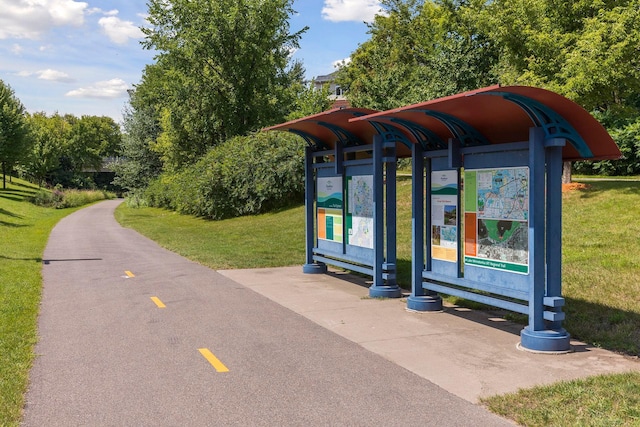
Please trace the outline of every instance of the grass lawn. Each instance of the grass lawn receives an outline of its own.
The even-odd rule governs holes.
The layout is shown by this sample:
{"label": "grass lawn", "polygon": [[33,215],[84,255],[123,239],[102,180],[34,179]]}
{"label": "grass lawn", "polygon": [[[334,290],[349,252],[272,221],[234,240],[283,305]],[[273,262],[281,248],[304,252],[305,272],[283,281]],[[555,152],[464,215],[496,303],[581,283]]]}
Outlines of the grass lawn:
{"label": "grass lawn", "polygon": [[[614,181],[589,181],[588,188],[563,193],[563,294],[567,302],[565,309],[567,320],[564,325],[574,338],[600,347],[634,356],[640,355],[640,197],[640,182],[628,180]],[[214,268],[246,268],[300,265],[304,263],[304,214],[302,206],[272,214],[219,221],[208,221],[150,208],[134,209],[121,205],[115,215],[124,226],[134,228],[169,249]],[[584,382],[569,382],[485,400],[486,404],[493,410],[526,425],[640,425],[637,411],[640,382],[640,374],[599,376]],[[398,176],[398,199],[398,282],[405,287],[409,287],[411,258],[411,177]],[[547,405],[559,406],[553,415]],[[503,408],[513,408],[510,413]]]}
{"label": "grass lawn", "polygon": [[7,182],[7,189],[0,188],[0,426],[17,426],[20,421],[29,371],[34,357],[33,348],[37,340],[37,317],[41,294],[42,280],[41,276],[42,256],[51,230],[60,219],[78,209],[55,209],[36,206],[24,200],[37,192],[37,187],[14,178],[12,183]]}

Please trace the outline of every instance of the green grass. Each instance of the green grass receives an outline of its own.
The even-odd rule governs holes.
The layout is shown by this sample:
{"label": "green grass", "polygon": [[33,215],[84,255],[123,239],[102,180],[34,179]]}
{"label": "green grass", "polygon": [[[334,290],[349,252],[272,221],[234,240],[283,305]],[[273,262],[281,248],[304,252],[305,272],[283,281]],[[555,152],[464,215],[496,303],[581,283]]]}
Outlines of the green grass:
{"label": "green grass", "polygon": [[524,426],[584,426],[608,426],[615,427],[640,425],[640,372],[623,374],[605,375],[558,383],[548,386],[536,387],[501,396],[497,396],[481,400],[489,409],[498,414],[511,419]]}
{"label": "green grass", "polygon": [[12,183],[7,182],[7,189],[0,189],[0,426],[17,426],[21,417],[29,371],[34,358],[33,348],[37,340],[37,323],[38,307],[40,302],[42,280],[41,276],[42,256],[51,230],[60,219],[77,209],[54,209],[36,206],[26,200],[38,192],[37,187],[14,178]]}
{"label": "green grass", "polygon": [[589,189],[564,193],[563,226],[563,293],[567,301],[565,309],[567,316],[565,326],[577,339],[602,347],[638,356],[640,352],[640,210],[640,182],[618,181],[614,182],[589,182]]}
{"label": "green grass", "polygon": [[280,212],[215,221],[192,217],[157,208],[129,208],[122,204],[116,211],[116,218],[123,226],[133,228],[168,249],[207,266],[217,269],[251,268],[302,265],[304,261],[304,212],[302,207],[287,209]]}

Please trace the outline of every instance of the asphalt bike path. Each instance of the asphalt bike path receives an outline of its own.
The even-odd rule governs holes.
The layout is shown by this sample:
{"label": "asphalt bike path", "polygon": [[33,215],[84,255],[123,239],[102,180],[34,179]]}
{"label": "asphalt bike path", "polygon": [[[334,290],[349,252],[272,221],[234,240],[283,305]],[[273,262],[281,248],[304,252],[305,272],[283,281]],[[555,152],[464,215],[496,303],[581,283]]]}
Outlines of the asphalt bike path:
{"label": "asphalt bike path", "polygon": [[22,426],[326,426],[388,426],[403,425],[490,426],[513,425],[421,377],[212,270],[163,249],[150,240],[129,229],[121,228],[112,215],[120,201],[106,201],[78,211],[62,220],[53,230],[43,257],[44,286],[39,321],[39,336]]}

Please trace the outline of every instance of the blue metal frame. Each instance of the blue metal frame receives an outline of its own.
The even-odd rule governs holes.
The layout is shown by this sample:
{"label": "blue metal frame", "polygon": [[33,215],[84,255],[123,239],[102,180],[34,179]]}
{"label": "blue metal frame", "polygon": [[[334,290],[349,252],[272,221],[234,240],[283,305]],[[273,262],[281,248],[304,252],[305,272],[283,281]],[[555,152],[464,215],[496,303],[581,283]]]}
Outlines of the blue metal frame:
{"label": "blue metal frame", "polygon": [[[521,346],[525,349],[544,352],[565,352],[570,350],[570,336],[562,327],[564,300],[561,295],[561,199],[562,147],[566,143],[564,138],[549,138],[542,127],[531,128],[529,142],[454,149],[426,153],[417,148],[413,152],[414,169],[413,174],[414,185],[412,267],[412,291],[407,303],[407,309],[419,311],[441,311],[441,302],[434,296],[435,292],[456,296],[516,312],[529,315],[529,323],[521,333]],[[457,263],[438,260],[432,258],[430,237],[431,221],[431,170],[457,170],[463,164],[466,169],[529,167],[529,226],[528,233],[529,267],[527,275],[464,264],[464,272],[460,271],[462,247],[458,249],[459,258]],[[458,243],[464,237],[460,225],[458,231]],[[424,188],[424,170],[426,170],[426,188]],[[426,201],[426,217],[423,222]],[[426,163],[423,168],[422,157]]]}
{"label": "blue metal frame", "polygon": [[[389,132],[385,135],[375,135],[373,144],[364,145],[349,132],[337,126],[324,123],[317,123],[330,129],[338,138],[333,150],[315,151],[313,147],[307,147],[305,154],[305,179],[306,261],[302,272],[311,274],[327,272],[327,264],[373,276],[373,283],[369,290],[370,297],[401,297],[401,290],[396,282],[396,156],[395,149],[398,138],[390,137]],[[346,203],[343,203],[343,243],[318,240],[316,221],[316,180],[321,177],[340,177],[343,184],[343,200],[347,199],[347,176],[373,175],[374,217],[373,249],[358,247],[347,244]],[[359,152],[372,153],[372,157],[355,160],[348,160],[349,155]],[[324,161],[325,156],[332,156],[334,161],[328,162]],[[385,136],[390,140],[386,141]]]}
{"label": "blue metal frame", "polygon": [[443,123],[452,134],[454,138],[458,139],[462,144],[463,146],[488,145],[489,141],[478,131],[467,123],[449,114],[431,110],[413,110],[421,112],[428,116],[432,117]]}
{"label": "blue metal frame", "polygon": [[483,92],[475,95],[490,96],[499,96],[506,100],[514,103],[520,107],[529,117],[535,126],[543,129],[545,135],[545,139],[550,139],[563,138],[569,141],[583,158],[592,158],[594,156],[591,150],[579,133],[559,114],[552,109],[537,101],[526,96],[505,92]]}

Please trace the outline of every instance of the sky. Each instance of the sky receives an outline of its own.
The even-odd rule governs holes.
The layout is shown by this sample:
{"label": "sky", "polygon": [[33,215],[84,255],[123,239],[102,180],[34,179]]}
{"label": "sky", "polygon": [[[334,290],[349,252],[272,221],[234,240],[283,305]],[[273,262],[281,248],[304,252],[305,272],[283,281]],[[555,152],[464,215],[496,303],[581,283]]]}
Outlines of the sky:
{"label": "sky", "polygon": [[[155,53],[144,49],[140,43],[143,37],[140,27],[146,26],[147,0],[0,0],[0,79],[11,87],[28,112],[35,113],[110,116],[119,123],[128,100],[127,89],[140,82],[145,65],[153,63]],[[297,13],[290,19],[290,31],[295,32],[308,25],[309,29],[302,37],[299,50],[292,57],[302,62],[308,79],[333,72],[336,63],[346,59],[363,42],[369,38],[366,22],[371,22],[380,9],[379,0],[294,0],[294,8]]]}

